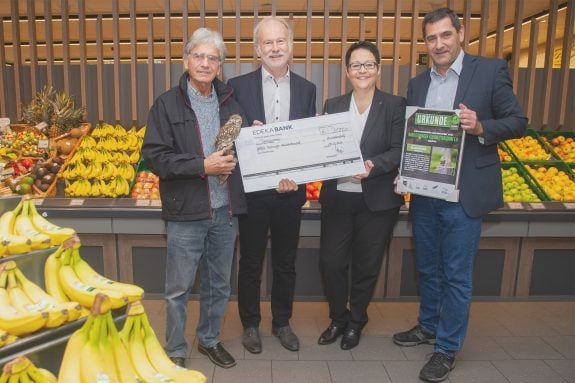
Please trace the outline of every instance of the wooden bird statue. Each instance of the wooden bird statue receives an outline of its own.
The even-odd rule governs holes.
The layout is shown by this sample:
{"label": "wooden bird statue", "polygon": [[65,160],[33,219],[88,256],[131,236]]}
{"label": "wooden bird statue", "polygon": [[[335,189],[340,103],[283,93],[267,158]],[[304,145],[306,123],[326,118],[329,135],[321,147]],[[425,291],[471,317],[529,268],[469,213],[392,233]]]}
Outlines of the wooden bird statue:
{"label": "wooden bird statue", "polygon": [[[223,126],[219,130],[214,144],[216,151],[224,150],[224,154],[230,154],[232,150],[233,143],[238,136],[240,132],[242,124],[242,117],[237,114],[233,114]],[[224,184],[230,176],[228,175],[219,175],[220,184]]]}

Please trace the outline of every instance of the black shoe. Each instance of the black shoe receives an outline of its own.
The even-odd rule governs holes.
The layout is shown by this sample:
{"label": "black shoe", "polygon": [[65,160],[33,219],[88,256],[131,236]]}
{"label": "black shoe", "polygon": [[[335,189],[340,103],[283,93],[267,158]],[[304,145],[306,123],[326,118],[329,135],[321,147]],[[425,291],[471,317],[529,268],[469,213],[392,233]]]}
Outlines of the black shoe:
{"label": "black shoe", "polygon": [[289,326],[284,326],[277,328],[272,328],[272,334],[278,337],[282,346],[287,349],[291,351],[299,351],[299,340],[298,338]]}
{"label": "black shoe", "polygon": [[434,352],[430,359],[424,366],[420,372],[419,378],[424,381],[429,382],[441,382],[445,380],[448,376],[451,370],[453,370],[455,362],[454,358],[440,352]]}
{"label": "black shoe", "polygon": [[179,367],[185,368],[185,358],[181,357],[170,357],[170,359],[173,363]]}
{"label": "black shoe", "polygon": [[347,329],[343,335],[340,346],[342,350],[349,350],[355,347],[359,344],[361,333],[361,331],[356,329]]}
{"label": "black shoe", "polygon": [[242,337],[242,344],[247,351],[254,354],[258,354],[262,352],[262,345],[260,336],[258,328],[254,327],[245,328]]}
{"label": "black shoe", "polygon": [[228,353],[221,342],[210,348],[208,348],[198,343],[198,351],[203,354],[209,357],[210,360],[215,364],[223,368],[229,368],[235,366],[236,362],[232,355]]}
{"label": "black shoe", "polygon": [[334,343],[340,335],[341,335],[345,332],[346,328],[347,327],[343,326],[330,325],[320,336],[318,339],[318,344],[322,345],[326,345]]}
{"label": "black shoe", "polygon": [[393,335],[393,340],[395,344],[402,346],[415,346],[421,344],[426,344],[435,345],[435,335],[429,333],[423,329],[420,325],[416,325],[411,329],[407,331],[397,333]]}

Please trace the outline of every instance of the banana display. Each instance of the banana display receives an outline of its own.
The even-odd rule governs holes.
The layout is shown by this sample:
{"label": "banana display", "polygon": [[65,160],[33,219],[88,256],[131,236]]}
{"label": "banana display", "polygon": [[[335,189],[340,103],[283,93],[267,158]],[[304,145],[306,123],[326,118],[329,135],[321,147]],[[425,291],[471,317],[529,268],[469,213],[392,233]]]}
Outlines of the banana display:
{"label": "banana display", "polygon": [[102,294],[98,294],[93,308],[83,327],[74,333],[69,340],[65,350],[57,382],[65,383],[72,382],[84,383],[93,382],[114,382],[125,383],[129,382],[160,383],[202,383],[206,382],[206,377],[198,371],[184,369],[173,364],[166,354],[155,335],[142,306],[139,301],[131,304],[128,310],[128,316],[122,330],[118,332],[111,314],[109,299]]}
{"label": "banana display", "polygon": [[74,155],[60,175],[66,182],[65,193],[66,197],[125,197],[129,195],[131,182],[135,179],[135,166],[139,161],[141,148],[145,131],[145,127],[139,130],[132,128],[128,131],[120,125],[112,125],[104,123],[96,126],[89,136],[84,137]]}
{"label": "banana display", "polygon": [[2,373],[0,376],[0,383],[57,383],[57,378],[48,370],[37,367],[27,358],[23,356],[20,356],[9,362],[3,367]]}
{"label": "banana display", "polygon": [[17,336],[24,335],[46,328],[53,328],[77,319],[81,316],[82,308],[77,302],[62,302],[47,293],[37,285],[29,280],[25,276],[18,268],[14,261],[8,261],[0,266],[0,329],[9,334]]}
{"label": "banana display", "polygon": [[74,229],[58,226],[50,222],[39,214],[33,201],[29,196],[24,196],[14,210],[7,211],[0,216],[0,257],[9,255],[25,253],[31,251],[60,245],[65,239],[69,238],[75,234]]}
{"label": "banana display", "polygon": [[143,289],[135,285],[123,283],[111,280],[98,273],[86,262],[80,256],[80,241],[76,236],[64,242],[46,261],[44,274],[47,292],[58,299],[65,301],[76,301],[86,308],[93,307],[95,299],[98,293],[102,293],[108,296],[113,309],[125,306],[128,302],[132,302],[142,299],[144,293]]}

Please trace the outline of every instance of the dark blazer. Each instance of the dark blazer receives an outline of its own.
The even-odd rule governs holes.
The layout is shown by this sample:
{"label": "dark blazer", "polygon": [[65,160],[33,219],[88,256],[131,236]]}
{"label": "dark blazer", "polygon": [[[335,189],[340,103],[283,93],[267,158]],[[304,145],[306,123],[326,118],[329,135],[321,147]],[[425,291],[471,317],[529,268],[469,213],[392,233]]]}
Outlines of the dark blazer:
{"label": "dark blazer", "polygon": [[[232,87],[234,91],[233,95],[244,111],[247,120],[247,126],[251,126],[256,119],[266,124],[262,84],[262,72],[261,67],[256,70],[251,72],[228,80],[227,84]],[[290,70],[290,106],[289,119],[292,120],[316,116],[316,86],[312,83]],[[297,192],[286,193],[285,198],[290,198],[298,206],[302,206],[305,202],[306,198],[304,186],[300,186]],[[248,198],[271,193],[279,194],[275,190],[256,192],[246,194]]]}
{"label": "dark blazer", "polygon": [[[466,135],[459,184],[461,205],[469,217],[479,217],[487,214],[491,211],[503,206],[501,171],[499,157],[497,151],[497,143],[504,140],[523,136],[526,130],[527,120],[514,94],[506,62],[498,59],[490,59],[465,53],[453,108],[457,108],[462,103],[477,113],[478,120],[482,123],[484,131],[484,144],[480,143],[478,137],[473,135]],[[410,80],[408,85],[407,104],[411,106],[424,106],[431,78],[429,69]]]}
{"label": "dark blazer", "polygon": [[[385,210],[401,206],[404,201],[403,197],[395,193],[393,182],[398,173],[401,155],[405,118],[405,109],[406,103],[404,98],[386,93],[376,89],[374,95],[370,110],[360,142],[360,147],[364,161],[370,160],[375,164],[368,178],[362,180],[362,187],[364,199],[369,209],[373,211]],[[349,111],[352,94],[351,92],[344,95],[327,100],[324,107],[324,113],[335,113]],[[337,203],[337,180],[324,181],[320,195],[320,202],[323,207],[331,207]]]}

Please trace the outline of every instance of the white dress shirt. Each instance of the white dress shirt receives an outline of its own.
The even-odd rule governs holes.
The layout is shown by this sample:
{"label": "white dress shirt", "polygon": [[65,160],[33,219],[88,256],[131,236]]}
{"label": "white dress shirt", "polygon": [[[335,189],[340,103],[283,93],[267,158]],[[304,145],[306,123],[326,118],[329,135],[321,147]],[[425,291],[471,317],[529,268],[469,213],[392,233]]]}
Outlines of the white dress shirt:
{"label": "white dress shirt", "polygon": [[264,68],[262,66],[262,84],[266,123],[272,123],[290,120],[289,119],[290,103],[290,73],[288,68],[286,75],[277,80]]}

